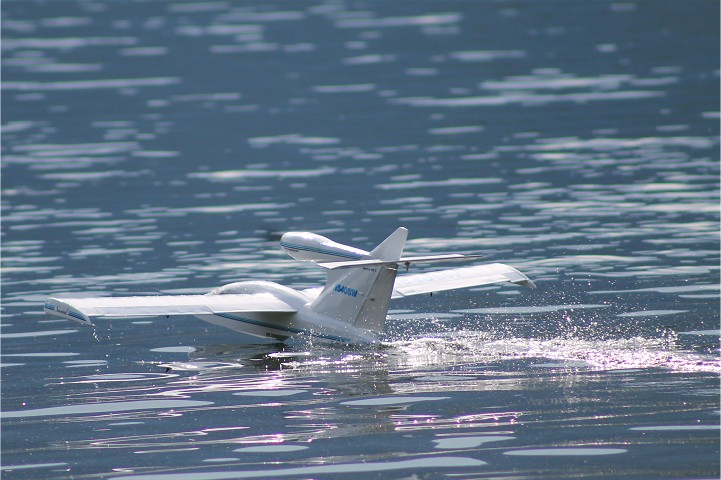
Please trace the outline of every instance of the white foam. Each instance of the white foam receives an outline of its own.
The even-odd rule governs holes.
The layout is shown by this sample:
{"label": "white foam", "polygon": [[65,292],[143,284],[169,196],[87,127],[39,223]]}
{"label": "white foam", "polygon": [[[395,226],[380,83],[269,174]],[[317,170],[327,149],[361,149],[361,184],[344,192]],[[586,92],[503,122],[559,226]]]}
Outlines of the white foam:
{"label": "white foam", "polygon": [[596,304],[578,304],[576,305],[571,304],[567,305],[560,305],[513,307],[480,308],[457,310],[454,311],[466,313],[485,314],[521,315],[526,314],[530,315],[534,314],[564,311],[570,311],[584,309],[606,308],[610,305]]}
{"label": "white foam", "polygon": [[428,366],[453,365],[460,361],[489,363],[509,359],[545,359],[554,361],[541,363],[578,367],[594,370],[624,370],[638,368],[661,368],[682,372],[712,372],[721,373],[721,361],[718,357],[674,348],[665,338],[641,338],[588,340],[576,338],[537,339],[531,338],[497,338],[486,332],[465,331],[461,334],[455,333],[388,342],[389,347],[396,349],[397,353],[391,358],[399,365],[404,367],[423,368]]}

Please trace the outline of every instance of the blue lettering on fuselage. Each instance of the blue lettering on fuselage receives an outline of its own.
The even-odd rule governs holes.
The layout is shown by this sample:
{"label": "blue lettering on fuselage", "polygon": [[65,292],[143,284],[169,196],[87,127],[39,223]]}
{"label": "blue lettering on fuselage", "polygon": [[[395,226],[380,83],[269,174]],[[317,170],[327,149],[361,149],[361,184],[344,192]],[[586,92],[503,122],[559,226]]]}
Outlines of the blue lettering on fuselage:
{"label": "blue lettering on fuselage", "polygon": [[356,298],[358,294],[358,290],[356,289],[350,288],[340,284],[336,284],[333,290],[337,292]]}

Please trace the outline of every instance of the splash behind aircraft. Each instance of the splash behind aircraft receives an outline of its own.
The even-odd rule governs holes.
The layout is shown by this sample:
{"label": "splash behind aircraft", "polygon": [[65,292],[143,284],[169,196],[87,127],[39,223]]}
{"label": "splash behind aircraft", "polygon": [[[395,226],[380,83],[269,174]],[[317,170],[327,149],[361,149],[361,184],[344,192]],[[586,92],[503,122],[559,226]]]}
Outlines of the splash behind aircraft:
{"label": "splash behind aircraft", "polygon": [[513,267],[498,263],[448,269],[426,273],[397,275],[399,268],[407,268],[414,263],[444,262],[474,259],[478,256],[454,254],[408,257],[402,256],[408,233],[406,228],[400,227],[370,252],[338,243],[318,234],[307,232],[288,232],[281,237],[280,246],[293,258],[314,263],[327,270],[326,286],[299,291],[270,281],[247,281],[232,283],[215,289],[204,295],[180,295],[78,298],[50,298],[45,301],[44,311],[48,314],[92,326],[91,318],[170,316],[195,316],[210,323],[255,336],[280,340],[303,335],[346,343],[377,342],[383,331],[390,300],[408,296],[496,283],[512,283],[533,288],[533,282]]}

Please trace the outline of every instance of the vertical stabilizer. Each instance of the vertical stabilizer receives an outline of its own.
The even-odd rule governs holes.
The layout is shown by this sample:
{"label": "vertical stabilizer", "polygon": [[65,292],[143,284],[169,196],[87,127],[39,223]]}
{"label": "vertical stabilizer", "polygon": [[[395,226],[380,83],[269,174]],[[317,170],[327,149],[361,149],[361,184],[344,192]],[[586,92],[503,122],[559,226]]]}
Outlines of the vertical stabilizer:
{"label": "vertical stabilizer", "polygon": [[396,261],[400,259],[408,236],[408,231],[405,227],[400,227],[395,231],[369,253],[374,258],[386,261]]}
{"label": "vertical stabilizer", "polygon": [[[361,328],[377,332],[382,332],[397,272],[397,265],[356,266],[328,271],[327,283],[318,297],[309,305],[315,313]],[[389,262],[399,261],[409,232],[406,228],[400,227],[370,252],[370,257]]]}

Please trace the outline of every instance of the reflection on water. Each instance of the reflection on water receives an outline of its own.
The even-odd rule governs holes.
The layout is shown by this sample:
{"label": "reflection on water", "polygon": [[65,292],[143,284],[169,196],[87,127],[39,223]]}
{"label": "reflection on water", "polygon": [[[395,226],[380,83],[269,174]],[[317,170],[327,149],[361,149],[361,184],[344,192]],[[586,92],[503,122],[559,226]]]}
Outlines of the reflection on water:
{"label": "reflection on water", "polygon": [[[715,390],[717,375],[705,373],[711,366],[700,367],[697,374],[684,373],[684,381],[672,380],[684,370],[657,366],[654,351],[661,346],[640,342],[633,347],[579,343],[575,349],[592,348],[608,358],[616,350],[627,352],[612,366],[570,361],[561,350],[572,348],[573,340],[559,340],[541,351],[520,351],[520,339],[505,341],[506,348],[470,335],[465,345],[457,338],[426,338],[363,350],[347,347],[295,345],[219,345],[193,348],[186,361],[156,366],[162,368],[179,365],[166,373],[157,372],[93,373],[60,379],[53,387],[68,391],[87,384],[92,396],[76,394],[71,406],[3,411],[6,428],[34,424],[36,417],[68,431],[71,436],[50,443],[49,456],[62,456],[72,462],[96,450],[131,456],[136,467],[122,469],[133,478],[236,478],[232,475],[270,477],[315,474],[381,472],[407,469],[470,472],[491,464],[498,468],[516,457],[570,457],[621,456],[617,466],[640,465],[628,453],[648,443],[642,432],[668,433],[657,440],[682,451],[691,436],[695,445],[713,445],[718,432]],[[284,465],[268,469],[267,461],[280,461]],[[344,452],[341,456],[327,457],[329,451]],[[655,405],[653,415],[647,412],[648,403]],[[180,350],[165,355],[188,356]],[[406,460],[389,460],[388,445],[393,457]],[[163,466],[172,459],[173,467]]]}

